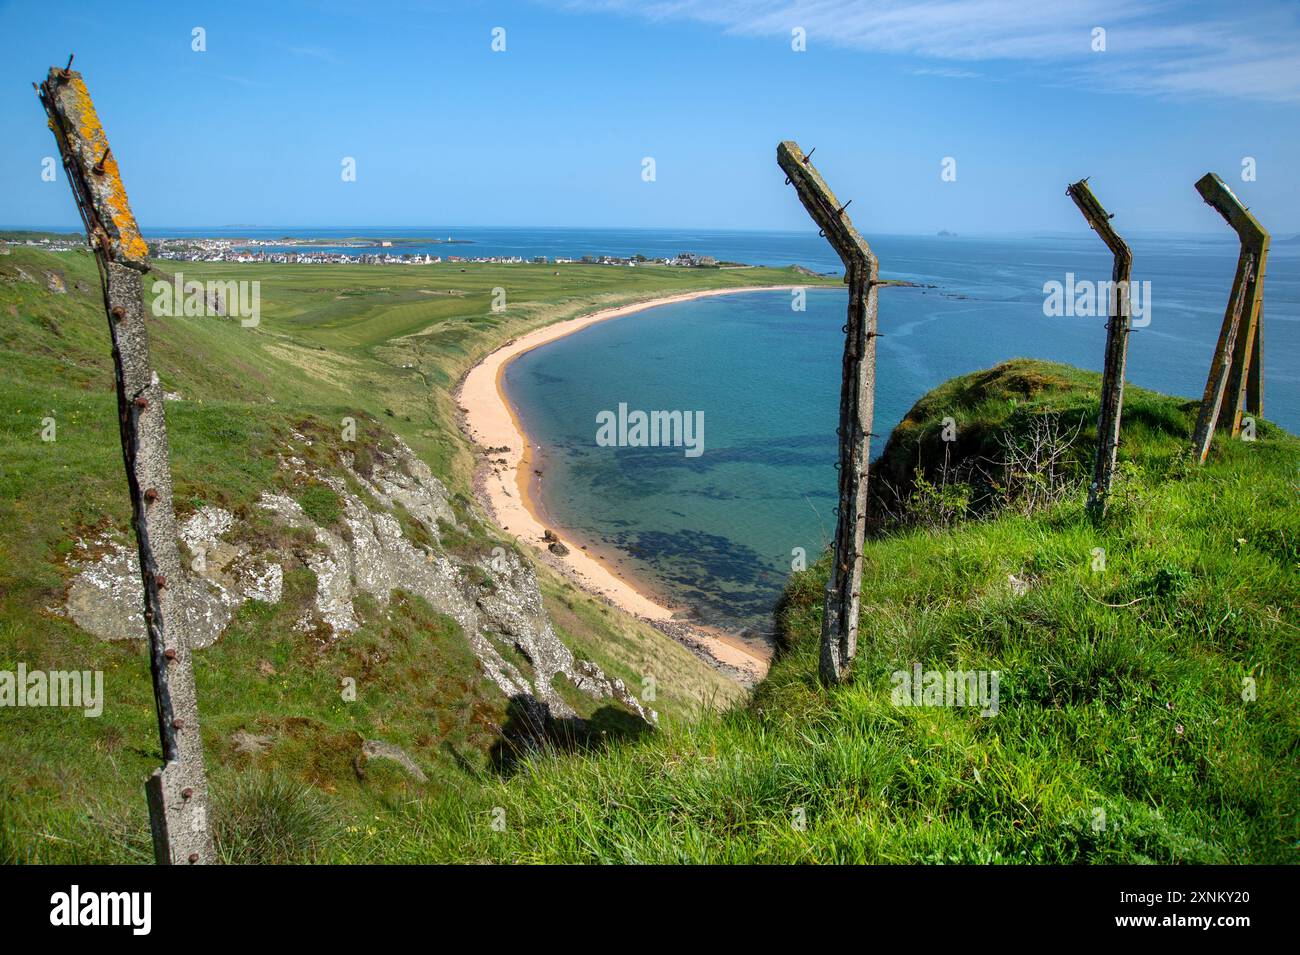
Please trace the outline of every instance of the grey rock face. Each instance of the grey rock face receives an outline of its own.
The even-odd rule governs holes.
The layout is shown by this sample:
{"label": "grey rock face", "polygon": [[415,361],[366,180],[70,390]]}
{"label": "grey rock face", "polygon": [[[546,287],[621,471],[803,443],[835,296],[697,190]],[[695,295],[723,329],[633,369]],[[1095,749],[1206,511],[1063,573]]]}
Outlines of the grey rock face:
{"label": "grey rock face", "polygon": [[[235,610],[249,598],[278,603],[281,597],[283,575],[281,563],[249,555],[244,548],[232,546],[221,539],[233,526],[233,516],[217,507],[203,507],[179,526],[177,534],[193,556],[189,571],[179,583],[186,597],[183,608],[187,631],[196,650],[212,645],[227,626]],[[72,581],[64,609],[80,628],[107,640],[147,639],[143,619],[143,597],[136,549],[111,536],[104,536],[85,549],[102,551],[97,559],[73,560],[81,571]]]}
{"label": "grey rock face", "polygon": [[[504,546],[473,560],[415,544],[406,536],[395,512],[398,505],[436,541],[441,541],[439,522],[459,526],[445,487],[405,445],[392,453],[378,453],[368,478],[355,471],[350,455],[343,458],[344,470],[377,505],[373,507],[338,476],[312,474],[335,492],[342,507],[338,526],[323,527],[315,523],[295,500],[284,494],[263,492],[257,504],[282,524],[310,532],[317,547],[297,555],[316,575],[317,587],[312,609],[299,624],[305,628],[322,624],[338,639],[360,627],[352,601],[363,592],[385,606],[396,589],[418,596],[458,623],[488,679],[508,698],[535,698],[556,718],[573,718],[575,712],[554,686],[558,676],[595,700],[614,699],[651,724],[658,720],[620,680],[609,678],[596,664],[577,660],[555,633],[546,614],[535,571],[528,562]],[[197,648],[213,644],[241,603],[251,598],[276,603],[282,598],[283,563],[296,558],[286,553],[255,554],[225,540],[235,527],[232,514],[209,506],[194,513],[179,526],[179,536],[194,558],[185,585],[187,618]],[[105,639],[145,639],[136,555],[119,541],[98,541],[99,558],[83,558],[68,593],[66,611],[80,627]],[[284,468],[300,474],[305,466],[299,458],[281,456]]]}
{"label": "grey rock face", "polygon": [[265,752],[274,742],[274,737],[268,734],[262,735],[254,734],[241,730],[233,734],[231,738],[236,752],[255,756]]}

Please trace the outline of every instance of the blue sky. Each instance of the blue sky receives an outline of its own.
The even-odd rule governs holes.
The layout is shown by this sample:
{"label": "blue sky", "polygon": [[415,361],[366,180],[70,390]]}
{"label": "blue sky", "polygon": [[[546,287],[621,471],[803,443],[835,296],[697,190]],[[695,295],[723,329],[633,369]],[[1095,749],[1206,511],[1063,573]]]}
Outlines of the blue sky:
{"label": "blue sky", "polygon": [[[1084,175],[1125,230],[1223,233],[1222,222],[1197,196],[1191,184],[1208,169],[1220,172],[1276,235],[1300,230],[1300,6],[1292,2],[1189,3],[1178,0],[973,0],[966,2],[703,0],[494,4],[368,3],[52,3],[0,2],[0,225],[73,226],[77,220],[66,183],[41,181],[41,160],[55,151],[31,83],[75,51],[119,159],[135,212],[145,229],[172,226],[368,226],[519,225],[805,229],[808,221],[775,164],[775,145],[787,137],[817,151],[816,161],[865,231],[881,233],[1076,231],[1081,219],[1063,189]],[[341,181],[342,157],[356,158],[356,182]],[[1256,181],[1241,181],[1242,158],[1255,158]],[[956,159],[956,181],[941,180],[943,158]],[[206,52],[191,50],[194,27],[206,30]],[[493,27],[505,28],[505,52],[491,50]],[[806,30],[806,51],[792,50],[793,29]],[[644,157],[654,157],[656,181],[642,180]],[[1094,51],[1093,28],[1105,28],[1105,51]]]}

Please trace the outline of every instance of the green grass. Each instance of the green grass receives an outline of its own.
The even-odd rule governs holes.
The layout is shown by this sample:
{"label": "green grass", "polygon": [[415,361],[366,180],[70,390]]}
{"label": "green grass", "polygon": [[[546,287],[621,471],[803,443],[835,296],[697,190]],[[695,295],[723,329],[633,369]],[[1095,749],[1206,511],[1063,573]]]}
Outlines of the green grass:
{"label": "green grass", "polygon": [[[278,466],[278,454],[293,454],[328,474],[346,449],[364,474],[374,451],[400,435],[454,492],[453,506],[467,531],[444,536],[445,549],[466,557],[511,544],[479,521],[469,497],[475,455],[458,431],[451,387],[483,353],[529,328],[611,304],[695,288],[800,281],[789,271],[708,272],[664,269],[514,266],[372,267],[220,266],[183,262],[185,277],[260,280],[262,317],[256,329],[216,318],[158,318],[148,321],[154,362],[164,388],[182,397],[166,405],[176,505],[181,518],[206,504],[233,511],[245,543],[310,549],[313,539],[274,525],[254,504],[264,490],[288,494],[322,525],[338,521],[340,501],[327,484],[298,479]],[[147,662],[142,645],[101,642],[56,613],[75,570],[66,563],[77,542],[111,532],[131,545],[107,330],[93,258],[18,247],[0,260],[0,667],[104,670],[107,704],[98,720],[52,709],[0,709],[0,859],[36,861],[147,861],[151,857],[142,785],[160,761]],[[315,594],[311,572],[288,572],[279,605],[245,604],[218,643],[197,655],[196,672],[213,797],[235,822],[276,834],[262,851],[225,828],[230,859],[354,858],[350,838],[308,839],[303,821],[274,821],[291,793],[310,789],[334,815],[334,831],[364,836],[376,816],[416,796],[462,801],[488,778],[507,703],[483,675],[455,624],[418,599],[397,594],[385,609],[358,599],[361,629],[344,640],[324,641],[293,626]],[[612,612],[539,566],[544,602],[570,648],[636,688],[651,659],[661,680],[656,708],[670,721],[738,698],[739,690],[658,631]],[[431,778],[425,787],[380,762],[356,771],[361,741],[378,737],[403,747]],[[259,755],[238,751],[236,735],[273,736],[274,744]],[[406,533],[428,546],[429,534],[399,512]],[[507,312],[490,311],[495,287],[508,289]],[[343,677],[357,679],[356,702],[341,699]],[[63,277],[66,295],[46,290],[49,273]],[[356,421],[355,441],[341,440],[345,417]],[[575,695],[580,712],[591,714],[601,706]],[[47,417],[55,420],[54,442],[41,440]]]}
{"label": "green grass", "polygon": [[[983,504],[950,521],[900,520],[867,542],[859,655],[848,683],[828,690],[815,680],[826,559],[792,578],[778,618],[783,650],[752,699],[723,712],[737,693],[678,646],[540,570],[547,614],[570,647],[634,687],[653,661],[663,728],[629,739],[613,721],[580,753],[540,753],[498,774],[491,755],[507,705],[478,672],[456,624],[420,600],[397,593],[386,609],[358,600],[361,628],[345,640],[320,641],[292,627],[316,585],[309,571],[289,572],[280,605],[245,604],[219,642],[196,659],[219,854],[228,861],[901,862],[1291,862],[1298,851],[1300,552],[1296,438],[1262,421],[1255,443],[1217,437],[1206,466],[1194,466],[1186,452],[1195,405],[1133,388],[1127,393],[1119,479],[1106,520],[1095,526],[1082,511],[1097,408],[1097,375],[1023,360],[947,383],[917,403],[874,471],[906,492],[918,468],[928,481],[955,479],[962,461],[996,458],[1005,433],[1022,435],[1046,414],[1081,426],[1056,503],[1030,509],[1011,487],[979,488]],[[167,405],[178,511],[216,503],[237,513],[250,536],[284,534],[251,506],[263,489],[290,494],[319,521],[337,518],[338,499],[327,486],[295,481],[275,464],[286,448],[320,468],[337,459],[342,418],[355,418],[357,466],[399,434],[451,488],[466,533],[442,531],[445,548],[481,554],[498,536],[471,518],[472,451],[457,433],[451,387],[479,356],[522,331],[599,306],[708,285],[797,281],[789,272],[514,266],[372,267],[186,266],[187,277],[260,278],[264,318],[257,330],[214,319],[151,320],[155,360],[165,386],[186,399]],[[144,648],[96,641],[55,613],[72,572],[64,563],[75,539],[128,529],[109,360],[94,268],[87,256],[18,249],[0,262],[0,668],[103,669],[108,700],[99,720],[54,710],[0,710],[0,860],[148,862],[150,854],[142,782],[159,761]],[[999,671],[999,714],[986,719],[967,709],[895,707],[890,674],[912,667]],[[406,748],[431,778],[421,786],[387,763],[358,764],[361,740],[379,737]],[[42,275],[61,270],[69,294],[47,293]],[[274,738],[266,752],[246,752],[241,734]],[[493,287],[508,288],[509,311],[490,312]],[[357,701],[341,699],[341,678],[357,679]],[[957,442],[942,442],[942,419],[956,419]],[[57,420],[57,441],[41,441],[43,418]]]}
{"label": "green grass", "polygon": [[[1084,515],[1081,485],[1063,502],[1028,516],[1010,509],[946,529],[896,531],[868,542],[859,654],[849,683],[828,691],[817,683],[817,650],[827,560],[793,578],[779,616],[785,650],[748,706],[597,754],[540,759],[446,821],[444,805],[413,806],[382,837],[385,858],[584,862],[843,862],[1222,863],[1295,861],[1297,846],[1298,747],[1297,630],[1300,602],[1300,518],[1295,503],[1299,441],[1267,424],[1254,444],[1219,438],[1205,468],[1188,467],[1185,453],[1194,409],[1186,402],[1135,391],[1133,427],[1125,432],[1124,474],[1109,519],[1095,527]],[[1038,411],[1067,415],[1095,408],[1096,376],[1057,366],[1020,363],[943,386],[920,405],[913,421],[924,431],[949,414],[991,433]],[[987,719],[968,709],[894,706],[890,674],[918,663],[925,669],[996,669],[1001,675],[999,712]],[[1001,386],[1030,371],[1046,387],[1018,394]],[[506,831],[490,828],[493,806],[505,809]],[[1093,570],[1097,547],[1105,549],[1105,570]],[[1009,574],[1029,584],[1023,593],[1009,584]],[[1255,698],[1242,698],[1249,677]]]}

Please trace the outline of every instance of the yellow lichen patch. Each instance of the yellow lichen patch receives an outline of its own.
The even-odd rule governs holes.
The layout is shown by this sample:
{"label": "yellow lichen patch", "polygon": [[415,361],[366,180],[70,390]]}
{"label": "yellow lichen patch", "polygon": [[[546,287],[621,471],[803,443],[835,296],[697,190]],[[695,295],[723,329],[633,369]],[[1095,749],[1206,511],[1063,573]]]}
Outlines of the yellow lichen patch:
{"label": "yellow lichen patch", "polygon": [[106,134],[99,120],[88,90],[79,74],[73,73],[59,89],[59,95],[66,97],[63,111],[75,128],[80,139],[79,150],[84,167],[93,167],[98,163],[104,172],[99,175],[91,173],[88,178],[96,199],[104,205],[114,228],[114,242],[121,258],[142,262],[147,260],[147,245],[140,234],[127,197],[116,158],[111,154]]}

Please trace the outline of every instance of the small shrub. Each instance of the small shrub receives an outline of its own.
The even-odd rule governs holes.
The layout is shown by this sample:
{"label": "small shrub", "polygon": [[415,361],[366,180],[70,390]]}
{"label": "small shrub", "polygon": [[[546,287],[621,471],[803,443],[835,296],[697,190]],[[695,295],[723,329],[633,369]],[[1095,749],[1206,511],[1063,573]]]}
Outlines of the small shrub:
{"label": "small shrub", "polygon": [[964,483],[948,483],[945,475],[938,484],[926,479],[919,467],[914,474],[912,491],[907,502],[908,515],[912,522],[928,528],[946,528],[967,517],[971,502],[971,486]]}

